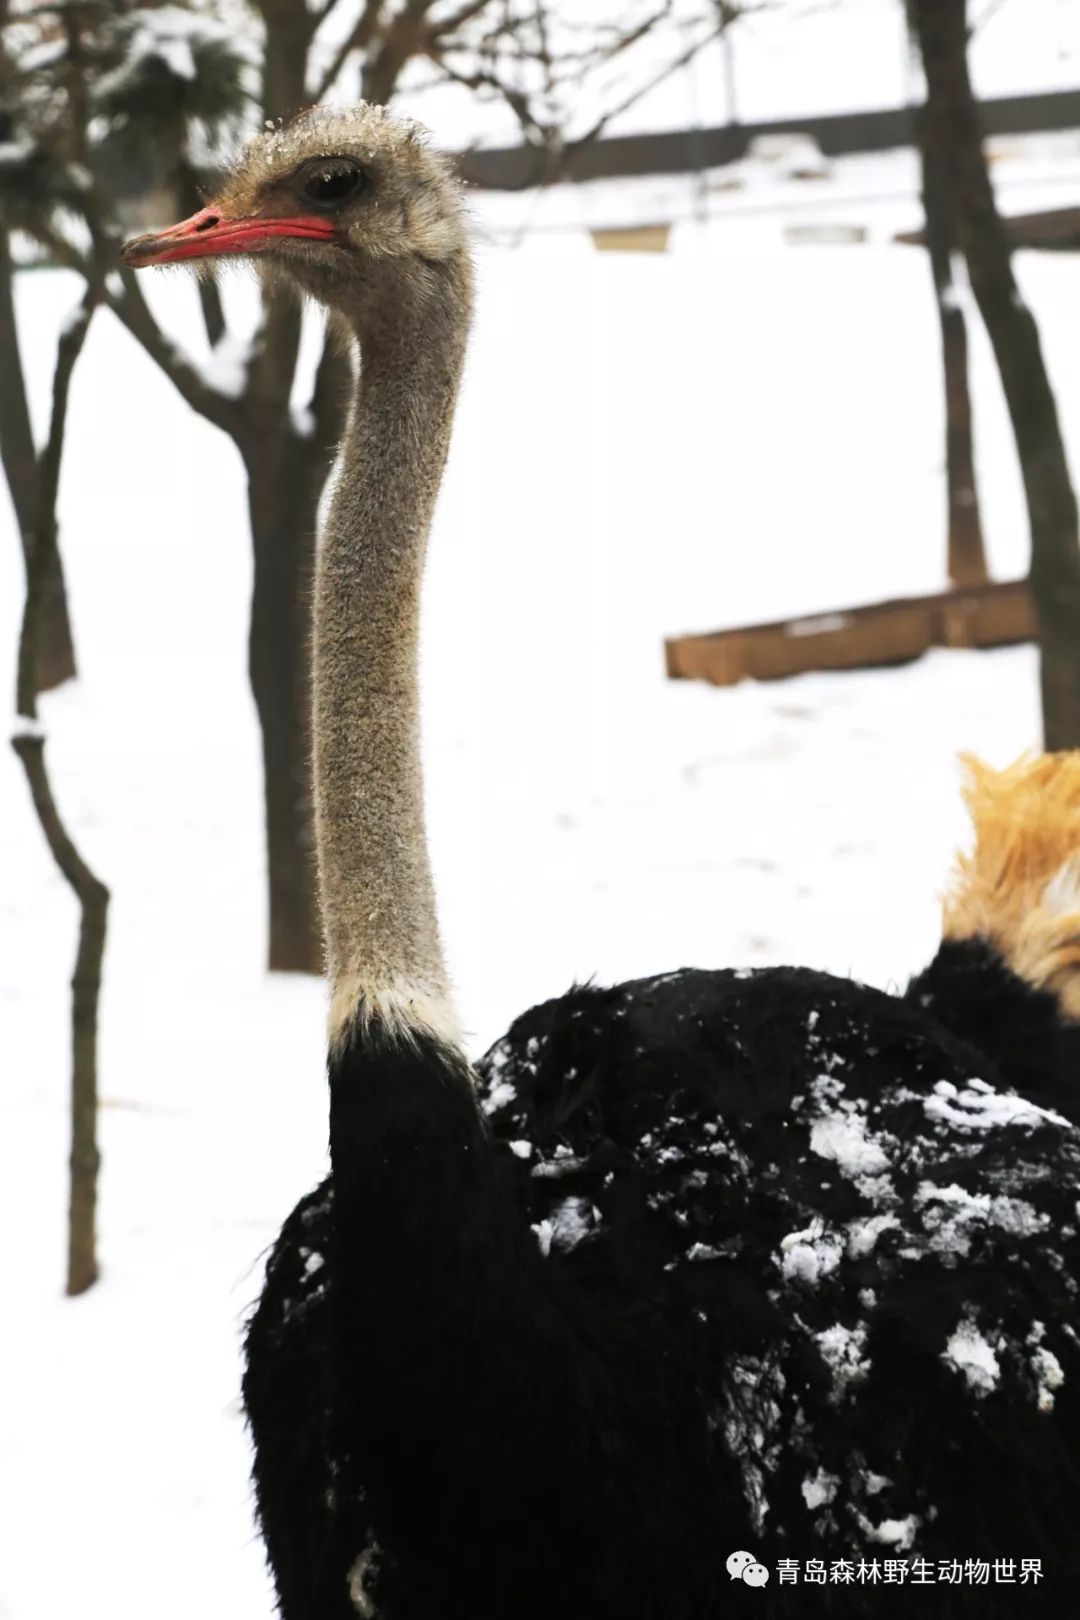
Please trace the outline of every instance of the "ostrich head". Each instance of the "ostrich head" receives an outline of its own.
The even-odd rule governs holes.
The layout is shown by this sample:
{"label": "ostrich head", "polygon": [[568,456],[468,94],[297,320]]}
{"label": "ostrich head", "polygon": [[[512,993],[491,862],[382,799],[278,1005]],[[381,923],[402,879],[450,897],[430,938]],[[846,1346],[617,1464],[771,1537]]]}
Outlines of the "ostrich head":
{"label": "ostrich head", "polygon": [[363,325],[365,312],[373,316],[414,296],[421,298],[441,281],[440,268],[467,258],[467,241],[459,188],[447,164],[427,147],[416,127],[388,116],[383,108],[362,104],[345,110],[314,107],[252,139],[207,208],[172,228],[129,241],[122,254],[130,267],[235,258],[250,259],[267,277],[280,274],[332,309]]}

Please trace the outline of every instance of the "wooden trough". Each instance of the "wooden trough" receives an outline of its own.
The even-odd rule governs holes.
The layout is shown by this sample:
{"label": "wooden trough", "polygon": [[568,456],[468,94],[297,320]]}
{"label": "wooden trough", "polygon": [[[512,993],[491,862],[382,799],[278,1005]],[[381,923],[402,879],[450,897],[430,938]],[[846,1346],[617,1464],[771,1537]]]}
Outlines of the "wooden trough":
{"label": "wooden trough", "polygon": [[1035,632],[1034,608],[1027,580],[991,583],[927,596],[902,599],[794,619],[705,634],[674,637],[665,641],[667,675],[672,678],[701,679],[716,685],[732,685],[745,678],[769,682],[812,671],[835,671],[896,665],[916,660],[933,647],[989,648],[1031,641]]}
{"label": "wooden trough", "polygon": [[596,227],[590,230],[590,234],[594,247],[600,251],[629,252],[667,252],[671,227],[667,224],[646,224],[626,227]]}

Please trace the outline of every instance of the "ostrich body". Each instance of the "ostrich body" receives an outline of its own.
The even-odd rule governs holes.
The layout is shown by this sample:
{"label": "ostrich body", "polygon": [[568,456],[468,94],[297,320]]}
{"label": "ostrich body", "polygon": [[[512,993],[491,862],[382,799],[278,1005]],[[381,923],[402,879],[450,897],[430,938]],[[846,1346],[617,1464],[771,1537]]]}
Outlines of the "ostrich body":
{"label": "ostrich body", "polygon": [[[471,265],[457,188],[444,165],[403,125],[365,107],[337,113],[316,109],[253,142],[213,206],[174,230],[128,244],[132,265],[239,253],[322,301],[360,353],[359,379],[319,549],[314,607],[314,757],[320,883],[331,991],[329,1054],[331,1176],[285,1221],[248,1334],[245,1384],[260,1518],[285,1620],[712,1620],[743,1603],[764,1615],[893,1613],[884,1561],[923,1560],[919,1615],[1024,1614],[1080,1588],[1080,1312],[1077,1301],[1080,1134],[1071,1122],[1073,1054],[1059,982],[1026,980],[993,938],[954,938],[904,999],[803,969],[674,973],[609,989],[584,988],[533,1009],[473,1068],[463,1054],[442,960],[423,828],[415,652],[424,548],[449,438],[471,307]],[[1034,1033],[1066,1032],[1052,1068],[978,1038],[1006,987]],[[937,1580],[941,1560],[1041,1559],[1042,1589]],[[771,1570],[769,1585],[748,1595],[725,1567],[734,1550],[749,1550]],[[779,1582],[777,1560],[820,1560],[841,1572],[823,1585]],[[1078,918],[1056,914],[1046,926],[1075,939]],[[1019,1073],[1038,1082],[1037,1094],[1010,1089]],[[962,982],[960,1033],[947,1028]]]}

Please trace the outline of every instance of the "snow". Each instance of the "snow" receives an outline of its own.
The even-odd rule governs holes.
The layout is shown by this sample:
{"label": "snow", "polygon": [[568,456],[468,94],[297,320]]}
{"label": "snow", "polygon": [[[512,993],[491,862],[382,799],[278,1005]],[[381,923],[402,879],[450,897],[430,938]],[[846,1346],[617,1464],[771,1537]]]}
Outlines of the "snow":
{"label": "snow", "polygon": [[192,81],[197,77],[199,52],[209,47],[225,46],[248,62],[254,58],[250,38],[231,29],[216,17],[176,5],[137,9],[123,23],[125,53],[124,60],[100,80],[99,93],[104,97],[122,91],[148,60],[160,61],[176,79]]}
{"label": "snow", "polygon": [[[845,1084],[830,1071],[840,1062],[835,1053],[821,1052],[821,1038],[809,1029],[807,1043],[815,1061],[825,1064],[825,1072],[820,1073],[810,1083],[811,1106],[817,1117],[811,1121],[810,1148],[816,1155],[836,1164],[841,1173],[851,1180],[863,1197],[878,1205],[890,1201],[893,1196],[892,1182],[888,1172],[890,1163],[889,1148],[895,1152],[897,1144],[874,1136],[868,1131],[864,1100],[845,1098]],[[868,1241],[871,1249],[877,1236],[855,1230],[848,1241],[855,1246]],[[801,1109],[803,1099],[796,1099],[792,1108]]]}
{"label": "snow", "polygon": [[599,1219],[598,1212],[589,1200],[578,1197],[569,1197],[557,1206],[551,1221],[540,1223],[545,1226],[551,1225],[551,1244],[555,1249],[566,1252],[574,1248],[587,1237]]}
{"label": "snow", "polygon": [[813,1476],[808,1476],[802,1481],[801,1490],[808,1509],[812,1512],[832,1502],[835,1497],[840,1482],[837,1476],[831,1475],[820,1467]]}
{"label": "snow", "polygon": [[843,1241],[837,1234],[827,1231],[820,1223],[804,1230],[785,1235],[780,1244],[781,1270],[785,1280],[799,1282],[808,1287],[814,1287],[823,1276],[827,1276],[838,1267],[843,1251]]}
{"label": "snow", "polygon": [[[494,239],[515,242],[524,234],[557,234],[590,229],[670,224],[674,240],[687,236],[703,239],[718,250],[752,234],[763,245],[783,242],[817,244],[833,239],[880,244],[922,227],[919,164],[913,148],[898,149],[830,158],[826,173],[814,180],[796,178],[776,166],[743,161],[691,172],[605,179],[553,186],[540,193],[473,192],[470,205],[485,232]],[[1070,131],[993,137],[987,143],[1000,208],[1008,215],[1080,205],[1080,132]],[[969,309],[971,301],[965,272],[947,300]]]}
{"label": "snow", "polygon": [[876,1526],[872,1526],[860,1515],[860,1524],[870,1541],[896,1547],[899,1550],[908,1550],[913,1544],[915,1536],[922,1521],[918,1515],[909,1515],[902,1519],[888,1519]]}
{"label": "snow", "polygon": [[964,1376],[970,1389],[977,1395],[984,1395],[996,1388],[1000,1373],[999,1363],[993,1349],[973,1321],[964,1319],[949,1338],[942,1359]]}
{"label": "snow", "polygon": [[60,324],[59,335],[63,337],[69,336],[83,323],[85,316],[81,306],[72,306]]}
{"label": "snow", "polygon": [[1025,1200],[1004,1195],[974,1194],[955,1184],[940,1186],[927,1182],[920,1185],[916,1193],[916,1203],[922,1206],[924,1227],[931,1236],[930,1248],[936,1253],[968,1254],[974,1229],[993,1225],[1014,1239],[1034,1236],[1047,1225],[1047,1218]]}
{"label": "snow", "polygon": [[581,1160],[577,1158],[565,1144],[557,1144],[552,1160],[539,1162],[532,1167],[531,1176],[537,1179],[559,1178],[581,1168]]}
{"label": "snow", "polygon": [[754,1529],[760,1533],[770,1509],[766,1493],[765,1471],[774,1471],[780,1456],[780,1444],[776,1437],[781,1417],[780,1397],[784,1388],[784,1376],[781,1370],[770,1362],[749,1356],[734,1357],[729,1367],[729,1383],[722,1420],[725,1442],[740,1468],[744,1494],[748,1504]]}
{"label": "snow", "polygon": [[1053,1410],[1056,1392],[1064,1382],[1064,1373],[1059,1360],[1052,1352],[1044,1348],[1037,1348],[1031,1358],[1032,1369],[1037,1381],[1037,1403],[1040,1411],[1048,1412]]}
{"label": "snow", "polygon": [[41,73],[56,66],[62,62],[67,52],[67,41],[61,37],[26,46],[17,51],[16,58],[20,74]]}
{"label": "snow", "polygon": [[895,1216],[888,1213],[856,1218],[848,1224],[847,1251],[849,1256],[861,1258],[872,1253],[880,1236],[887,1230],[899,1228],[900,1223]]}
{"label": "snow", "polygon": [[1065,1380],[1064,1371],[1056,1355],[1041,1344],[1045,1334],[1045,1323],[1034,1321],[1026,1342],[1031,1349],[1030,1365],[1036,1384],[1036,1401],[1040,1411],[1049,1412],[1054,1408],[1056,1391],[1062,1386]]}
{"label": "snow", "polygon": [[836,1324],[831,1327],[814,1335],[823,1359],[832,1371],[834,1384],[834,1394],[839,1395],[851,1384],[866,1376],[870,1369],[870,1361],[864,1356],[867,1334],[866,1327],[860,1324],[851,1329],[843,1324]]}
{"label": "snow", "polygon": [[247,336],[230,331],[225,334],[213,348],[209,357],[200,368],[201,377],[209,385],[228,397],[235,399],[240,397],[244,389],[251,360],[251,349]]}
{"label": "snow", "polygon": [[546,1257],[550,1254],[554,1232],[553,1222],[547,1218],[533,1225],[531,1229],[536,1236],[541,1254]]}
{"label": "snow", "polygon": [[0,172],[5,168],[20,168],[30,160],[34,152],[33,144],[25,140],[0,142]]}
{"label": "snow", "polygon": [[[432,846],[450,965],[473,1050],[483,1049],[526,1006],[594,973],[601,982],[674,968],[800,960],[888,987],[924,965],[935,947],[940,889],[965,826],[954,753],[966,746],[1003,765],[1038,737],[1034,653],[938,654],[910,668],[722,691],[663,679],[662,636],[790,613],[806,617],[943,583],[939,334],[924,256],[895,247],[799,249],[760,245],[754,233],[716,259],[688,232],[666,257],[597,255],[579,238],[481,254],[479,320],[428,572],[423,670]],[[101,313],[75,378],[60,512],[83,679],[42,704],[58,800],[91,864],[113,890],[102,1019],[102,1283],[79,1301],[61,1298],[73,903],[41,842],[17,759],[0,748],[0,1074],[0,1222],[9,1234],[4,1286],[19,1328],[6,1335],[0,1405],[0,1616],[44,1620],[66,1611],[131,1620],[186,1620],[207,1600],[233,1620],[270,1620],[271,1599],[250,1517],[247,1444],[238,1411],[239,1326],[259,1287],[261,1259],[285,1212],[326,1169],[322,987],[265,975],[259,744],[245,670],[251,574],[241,465],[228,439],[191,415],[111,316]],[[1015,458],[985,341],[972,332],[978,459],[992,564],[1000,577],[1022,572],[1027,544]],[[1073,263],[1020,256],[1017,269],[1042,330],[1070,443],[1080,429]],[[79,290],[66,273],[33,271],[17,287],[38,429],[47,414],[52,343]],[[23,581],[13,520],[0,493],[0,641],[11,673]],[[206,354],[194,289],[174,275],[150,282],[149,297],[184,347]],[[777,1263],[822,1267],[849,1239],[847,1231],[797,1234]],[[934,1100],[977,1127],[1010,1099],[967,1090]],[[250,330],[251,284],[226,276],[225,301]],[[858,1371],[858,1340],[836,1341],[837,1371]]]}
{"label": "snow", "polygon": [[953,1126],[983,1130],[1012,1127],[1034,1129],[1044,1124],[1067,1125],[1063,1117],[1012,1093],[999,1093],[984,1082],[975,1079],[961,1091],[949,1081],[938,1082],[934,1088],[934,1095],[925,1101],[925,1111],[929,1117],[947,1122]]}
{"label": "snow", "polygon": [[836,1163],[844,1175],[854,1179],[863,1176],[874,1176],[888,1170],[889,1158],[881,1147],[867,1136],[865,1119],[856,1113],[838,1115],[830,1115],[815,1121],[812,1126],[810,1144],[813,1152]]}

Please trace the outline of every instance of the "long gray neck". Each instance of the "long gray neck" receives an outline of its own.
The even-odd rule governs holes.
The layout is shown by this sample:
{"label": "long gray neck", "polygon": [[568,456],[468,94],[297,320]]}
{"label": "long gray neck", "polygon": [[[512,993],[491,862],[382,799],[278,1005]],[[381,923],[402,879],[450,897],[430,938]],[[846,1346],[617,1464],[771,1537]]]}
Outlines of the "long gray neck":
{"label": "long gray neck", "polygon": [[416,294],[360,328],[361,367],[332,497],[317,553],[314,613],[314,762],[318,867],[331,988],[330,1039],[343,1035],[355,1017],[377,1015],[392,1027],[426,1029],[453,1043],[459,1038],[439,937],[423,810],[418,681],[418,641],[421,581],[428,533],[449,443],[470,315],[471,273],[465,253],[439,266],[423,296]]}

